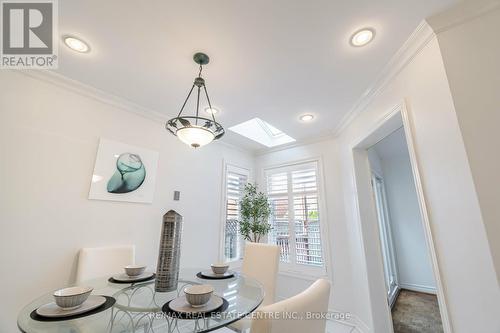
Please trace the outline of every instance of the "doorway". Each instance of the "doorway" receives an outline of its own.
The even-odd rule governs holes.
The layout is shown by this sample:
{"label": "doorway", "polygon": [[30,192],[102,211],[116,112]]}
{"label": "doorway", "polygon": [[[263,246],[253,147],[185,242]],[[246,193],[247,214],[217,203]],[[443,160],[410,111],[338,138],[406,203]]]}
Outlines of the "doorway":
{"label": "doorway", "polygon": [[[366,268],[373,327],[373,332],[401,332],[392,322],[391,307],[398,308],[398,300],[412,300],[407,297],[402,298],[397,295],[408,296],[406,282],[398,268],[398,245],[393,236],[394,227],[391,223],[391,210],[387,186],[387,180],[383,173],[373,172],[369,158],[369,149],[399,129],[406,141],[404,145],[408,156],[408,168],[409,178],[413,184],[416,200],[414,204],[420,216],[420,223],[423,253],[428,256],[430,275],[433,279],[435,284],[434,290],[435,294],[436,314],[442,323],[442,332],[451,333],[445,300],[430,226],[418,169],[417,160],[412,139],[411,126],[403,103],[392,110],[367,134],[363,136],[352,146],[354,174],[354,178],[357,201],[358,222],[360,227],[366,264]],[[418,332],[435,332],[430,330],[414,330]]]}
{"label": "doorway", "polygon": [[411,167],[404,128],[400,127],[372,146],[367,150],[370,167],[372,174],[372,185],[374,202],[377,213],[378,226],[388,303],[391,309],[394,333],[416,332],[425,333],[443,333],[436,293],[436,285],[433,275],[431,261],[429,256],[414,182]]}

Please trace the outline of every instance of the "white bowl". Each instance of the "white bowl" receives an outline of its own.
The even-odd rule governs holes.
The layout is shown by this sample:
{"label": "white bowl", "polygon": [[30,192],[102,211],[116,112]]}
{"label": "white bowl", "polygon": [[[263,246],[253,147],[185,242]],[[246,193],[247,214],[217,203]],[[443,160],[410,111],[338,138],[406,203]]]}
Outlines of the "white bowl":
{"label": "white bowl", "polygon": [[72,310],[77,308],[81,306],[87,299],[92,292],[93,288],[89,287],[85,287],[77,286],[78,287],[73,287],[61,289],[54,292],[53,296],[57,305],[64,310]]}
{"label": "white bowl", "polygon": [[209,285],[193,285],[184,289],[185,296],[188,303],[193,307],[200,307],[205,305],[210,299],[214,291],[213,286]]}
{"label": "white bowl", "polygon": [[143,274],[146,269],[147,266],[137,265],[127,265],[129,266],[125,266],[124,269],[126,274],[131,277],[138,276],[142,274]]}
{"label": "white bowl", "polygon": [[226,273],[229,267],[229,264],[225,263],[215,263],[217,264],[212,264],[211,267],[212,271],[216,274],[222,274]]}

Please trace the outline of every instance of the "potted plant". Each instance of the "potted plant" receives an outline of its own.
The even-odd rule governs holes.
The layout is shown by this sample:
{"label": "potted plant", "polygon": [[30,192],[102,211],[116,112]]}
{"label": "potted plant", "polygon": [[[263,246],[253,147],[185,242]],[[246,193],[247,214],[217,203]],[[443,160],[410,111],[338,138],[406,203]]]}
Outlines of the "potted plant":
{"label": "potted plant", "polygon": [[251,242],[260,242],[261,237],[267,234],[270,230],[271,226],[268,222],[269,217],[271,214],[271,208],[267,196],[263,193],[257,191],[257,186],[249,183],[244,187],[244,195],[240,203],[240,212],[241,220],[239,221],[240,229],[240,234],[247,240]]}

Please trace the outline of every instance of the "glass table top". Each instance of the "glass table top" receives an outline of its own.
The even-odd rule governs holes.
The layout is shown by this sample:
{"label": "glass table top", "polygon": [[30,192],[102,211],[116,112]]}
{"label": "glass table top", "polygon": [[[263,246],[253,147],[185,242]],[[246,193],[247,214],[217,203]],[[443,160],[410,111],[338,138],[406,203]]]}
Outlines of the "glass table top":
{"label": "glass table top", "polygon": [[[232,278],[221,280],[211,280],[201,279],[195,276],[202,269],[181,269],[177,290],[170,292],[156,292],[154,286],[154,280],[135,284],[116,284],[108,282],[108,277],[88,281],[81,284],[95,288],[92,294],[111,296],[117,300],[114,306],[104,311],[89,316],[63,321],[44,322],[33,320],[30,316],[32,311],[45,304],[53,302],[52,292],[46,294],[24,307],[18,315],[18,327],[22,332],[31,333],[45,332],[56,333],[79,333],[90,332],[94,333],[107,332],[111,333],[118,332],[122,333],[137,332],[175,332],[179,333],[196,332],[208,332],[227,325],[240,319],[255,310],[260,304],[264,297],[264,291],[262,285],[254,279],[238,274]],[[220,314],[198,319],[184,319],[172,318],[162,313],[161,309],[164,304],[173,299],[182,295],[185,287],[194,284],[211,284],[215,290],[214,294],[225,298],[228,303],[228,308]]]}

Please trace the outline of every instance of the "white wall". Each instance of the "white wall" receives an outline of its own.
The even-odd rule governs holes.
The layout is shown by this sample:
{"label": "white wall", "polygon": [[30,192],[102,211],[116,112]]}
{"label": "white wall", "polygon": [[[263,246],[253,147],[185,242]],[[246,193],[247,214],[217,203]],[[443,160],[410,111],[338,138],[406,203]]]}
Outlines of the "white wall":
{"label": "white wall", "polygon": [[[16,315],[21,307],[40,295],[72,283],[75,275],[76,253],[82,247],[121,244],[137,244],[137,262],[156,265],[158,246],[162,215],[171,208],[184,215],[184,226],[181,265],[194,267],[205,266],[218,258],[223,160],[248,168],[253,168],[253,156],[215,143],[198,150],[192,150],[167,132],[161,122],[153,121],[63,88],[35,79],[14,71],[3,70],[0,74],[0,218],[0,253],[2,292],[0,303],[0,332],[16,332]],[[142,204],[91,200],[87,199],[100,136],[160,152],[155,196],[152,204]],[[173,190],[181,190],[181,201],[173,202]]]}
{"label": "white wall", "polygon": [[[379,142],[369,150],[369,159],[371,168],[383,178],[386,192],[386,197],[389,213],[389,221],[392,233],[396,257],[396,264],[398,272],[398,280],[400,287],[412,290],[428,292],[435,292],[436,288],[431,262],[426,242],[421,215],[408,152],[407,150],[389,151],[393,146],[387,144],[387,140],[400,140],[406,145],[403,129],[401,129]],[[376,153],[382,150],[381,155]]]}
{"label": "white wall", "polygon": [[371,148],[367,150],[370,167],[372,171],[379,175],[383,175],[383,172],[381,160],[375,149]]}
{"label": "white wall", "polygon": [[430,23],[439,31],[438,38],[449,83],[456,111],[475,185],[497,273],[497,277],[500,281],[500,207],[499,203],[500,193],[500,154],[498,148],[500,141],[500,135],[498,129],[500,122],[500,66],[498,62],[500,58],[500,44],[497,38],[491,38],[491,34],[500,32],[500,1],[475,0],[483,5],[484,13],[478,17],[473,16],[478,9],[474,2],[464,3],[455,10],[471,17],[461,24],[449,26],[445,15],[431,18]]}
{"label": "white wall", "polygon": [[[332,292],[330,300],[330,308],[335,310],[349,312],[355,315],[354,306],[356,290],[352,285],[351,276],[351,268],[352,262],[348,248],[349,226],[340,218],[343,214],[343,207],[338,195],[340,180],[338,176],[338,147],[335,141],[331,140],[272,152],[258,156],[256,162],[256,178],[260,183],[264,183],[263,169],[267,168],[300,161],[315,159],[321,160],[322,177],[320,179],[321,185],[324,189],[324,200],[326,207],[322,207],[326,214],[321,217],[322,224],[327,224],[329,233],[326,238],[328,242],[330,260],[326,261],[328,274],[333,283]],[[284,298],[289,297],[304,289],[313,282],[315,278],[308,278],[297,274],[293,277],[283,275],[279,276],[278,298]]]}
{"label": "white wall", "polygon": [[[413,41],[422,42],[422,46],[414,49],[409,47],[408,52],[414,52],[398,70],[391,68],[390,77],[375,94],[363,103],[363,111],[355,116],[336,139],[268,153],[257,158],[256,173],[268,166],[321,156],[323,160],[332,261],[333,287],[331,307],[337,310],[353,312],[373,332],[387,333],[391,330],[385,293],[373,289],[378,287],[383,288],[383,275],[377,263],[381,263],[380,250],[375,247],[378,242],[374,226],[360,224],[354,173],[354,157],[352,149],[360,140],[378,127],[395,107],[405,101],[413,134],[412,140],[417,157],[438,262],[444,287],[443,291],[453,332],[497,332],[500,328],[500,319],[497,315],[500,305],[500,293],[478,200],[473,181],[438,42],[427,25]],[[376,282],[369,284],[368,276]]]}
{"label": "white wall", "polygon": [[435,292],[436,286],[434,278],[429,254],[427,246],[414,183],[409,158],[410,157],[406,156],[382,159],[383,170],[389,209],[390,218],[396,250],[396,257],[400,286],[404,288],[429,292]]}
{"label": "white wall", "polygon": [[327,205],[333,281],[331,308],[352,313],[374,333],[388,333],[391,326],[388,306],[383,288],[383,274],[379,265],[381,258],[375,225],[360,225],[354,173],[354,157],[352,149],[358,142],[381,124],[395,107],[405,101],[414,135],[412,139],[416,153],[439,266],[444,287],[443,291],[453,332],[466,333],[475,331],[494,332],[500,330],[500,319],[497,315],[500,304],[500,294],[482,217],[446,74],[437,40],[427,26],[423,28],[421,40],[422,44],[399,70],[391,72],[393,76],[364,104],[363,111],[355,116],[336,139],[268,153],[257,158],[256,173],[269,166],[321,156],[323,160]]}
{"label": "white wall", "polygon": [[[413,140],[418,160],[432,230],[451,320],[454,332],[470,332],[475,331],[494,332],[500,329],[500,320],[497,315],[500,304],[500,296],[481,214],[464,146],[438,44],[435,37],[430,39],[390,81],[372,97],[364,109],[339,136],[340,155],[347,223],[357,223],[358,210],[353,180],[353,158],[352,147],[364,136],[374,130],[397,104],[406,101],[414,135]],[[371,291],[358,298],[358,314],[377,332],[388,332],[386,320],[387,306],[384,299]],[[383,280],[382,276],[368,264],[376,260],[380,261],[380,251],[369,246],[356,248],[364,260],[352,264],[360,267],[359,277],[368,274],[371,278]],[[361,225],[361,231],[365,239],[373,237],[370,226]],[[363,280],[353,282],[362,286]]]}

